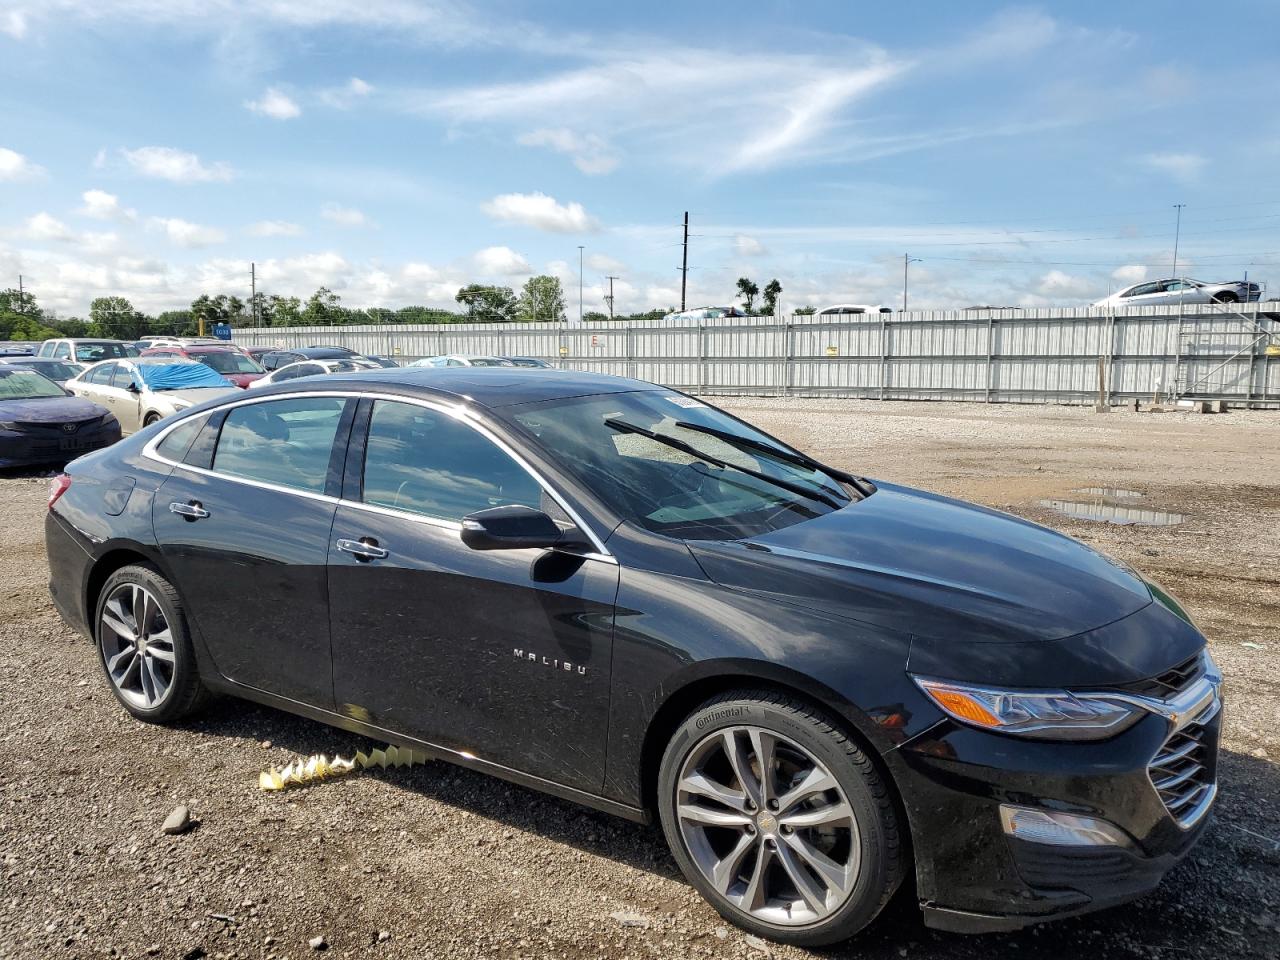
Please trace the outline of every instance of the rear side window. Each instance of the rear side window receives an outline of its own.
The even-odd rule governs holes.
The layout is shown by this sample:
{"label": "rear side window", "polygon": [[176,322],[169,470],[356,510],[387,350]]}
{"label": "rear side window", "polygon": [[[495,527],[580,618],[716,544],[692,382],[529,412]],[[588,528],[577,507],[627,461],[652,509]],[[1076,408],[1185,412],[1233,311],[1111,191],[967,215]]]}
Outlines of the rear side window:
{"label": "rear side window", "polygon": [[109,362],[92,367],[84,377],[84,381],[88,383],[106,385],[110,383],[111,377],[117,365]]}
{"label": "rear side window", "polygon": [[517,505],[540,508],[542,488],[528,472],[488,438],[444,413],[414,405],[390,401],[375,401],[368,430],[363,483],[363,502],[455,522],[469,514],[496,506]]}
{"label": "rear side window", "polygon": [[213,468],[216,472],[315,493],[324,492],[334,443],[345,404],[344,398],[313,397],[255,403],[233,408],[224,421],[214,454]]}
{"label": "rear side window", "polygon": [[126,389],[133,381],[132,371],[125,366],[116,364],[110,381],[110,385],[119,389]]}

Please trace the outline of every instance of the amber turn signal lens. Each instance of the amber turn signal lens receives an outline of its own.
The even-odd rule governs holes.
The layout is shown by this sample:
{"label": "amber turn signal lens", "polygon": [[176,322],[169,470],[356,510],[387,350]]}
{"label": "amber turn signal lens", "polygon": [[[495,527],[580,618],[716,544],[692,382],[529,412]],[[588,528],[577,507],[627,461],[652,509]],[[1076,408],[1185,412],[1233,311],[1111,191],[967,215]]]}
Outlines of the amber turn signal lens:
{"label": "amber turn signal lens", "polygon": [[945,710],[959,718],[977,725],[989,727],[997,727],[1001,725],[1001,721],[976,699],[959,691],[935,688],[926,688],[929,695]]}

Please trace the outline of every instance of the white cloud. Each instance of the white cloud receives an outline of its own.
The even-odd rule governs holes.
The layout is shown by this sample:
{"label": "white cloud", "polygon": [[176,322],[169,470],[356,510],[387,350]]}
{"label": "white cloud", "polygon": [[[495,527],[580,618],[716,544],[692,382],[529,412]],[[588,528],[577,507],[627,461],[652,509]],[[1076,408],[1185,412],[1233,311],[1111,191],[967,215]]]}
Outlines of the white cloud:
{"label": "white cloud", "polygon": [[135,220],[137,216],[136,210],[122,206],[117,196],[98,189],[90,189],[81,194],[84,204],[77,212],[83,216],[100,220],[112,220],[124,222],[129,222]]}
{"label": "white cloud", "polygon": [[13,182],[37,179],[43,176],[45,171],[39,166],[33,163],[25,156],[11,149],[0,147],[0,182],[8,181]]}
{"label": "white cloud", "polygon": [[516,141],[524,146],[544,147],[571,157],[576,167],[584,173],[591,175],[607,174],[617,167],[619,158],[615,150],[601,137],[594,133],[580,135],[566,127],[538,129],[518,136]]}
{"label": "white cloud", "polygon": [[1176,181],[1187,183],[1197,180],[1200,174],[1208,162],[1207,158],[1195,153],[1157,153],[1144,155],[1140,162],[1153,169],[1166,174]]}
{"label": "white cloud", "polygon": [[303,235],[305,231],[299,224],[280,220],[264,220],[255,223],[246,229],[251,236],[262,237],[294,237]]}
{"label": "white cloud", "polygon": [[1141,282],[1146,279],[1148,271],[1147,267],[1143,265],[1124,265],[1114,270],[1111,275],[1112,278],[1122,284],[1129,285]]}
{"label": "white cloud", "polygon": [[0,32],[16,40],[21,40],[27,35],[28,25],[24,11],[19,10],[12,10],[0,15]]}
{"label": "white cloud", "polygon": [[223,231],[216,228],[193,223],[177,218],[167,218],[153,217],[150,222],[153,227],[162,230],[173,244],[180,247],[190,249],[203,247],[225,242],[227,236]]}
{"label": "white cloud", "polygon": [[269,87],[258,100],[245,101],[244,106],[252,112],[279,120],[293,119],[301,115],[301,108],[292,98],[278,88]]}
{"label": "white cloud", "polygon": [[349,109],[358,101],[369,96],[374,90],[374,86],[357,77],[352,77],[345,86],[320,91],[319,96],[320,100],[327,105],[339,109]]}
{"label": "white cloud", "polygon": [[595,253],[585,255],[585,269],[612,274],[617,274],[626,268],[624,264],[618,260],[604,254]]}
{"label": "white cloud", "polygon": [[599,229],[596,221],[588,215],[580,203],[559,204],[554,198],[540,192],[528,194],[511,193],[499,195],[482,205],[484,212],[494,219],[505,222],[521,224],[550,232],[569,233],[589,232]]}
{"label": "white cloud", "polygon": [[734,254],[741,257],[758,256],[764,254],[766,250],[763,244],[753,237],[743,234],[739,234],[734,237],[733,248]]}
{"label": "white cloud", "polygon": [[122,149],[121,153],[130,166],[144,176],[180,183],[228,181],[234,176],[230,166],[222,162],[205,165],[196,154],[169,147],[146,146],[135,149]]}
{"label": "white cloud", "polygon": [[527,275],[532,272],[530,265],[524,256],[505,246],[492,246],[479,251],[472,257],[477,271],[486,276],[516,276]]}
{"label": "white cloud", "polygon": [[1054,269],[1042,276],[1038,285],[1038,289],[1041,294],[1051,298],[1086,298],[1093,295],[1098,291],[1096,282],[1088,278],[1068,274],[1060,270]]}
{"label": "white cloud", "polygon": [[320,215],[325,219],[343,226],[356,227],[371,225],[371,222],[363,212],[355,208],[345,207],[333,202],[323,204]]}
{"label": "white cloud", "polygon": [[46,212],[41,212],[34,215],[27,220],[25,226],[25,233],[30,239],[63,242],[73,242],[76,238],[75,233],[63,223]]}

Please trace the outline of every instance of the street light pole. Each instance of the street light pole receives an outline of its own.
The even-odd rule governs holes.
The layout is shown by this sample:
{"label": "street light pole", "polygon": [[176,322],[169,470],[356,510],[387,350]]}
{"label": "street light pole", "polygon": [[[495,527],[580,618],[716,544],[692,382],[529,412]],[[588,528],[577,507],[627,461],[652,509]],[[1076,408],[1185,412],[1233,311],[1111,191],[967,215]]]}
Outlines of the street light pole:
{"label": "street light pole", "polygon": [[584,248],[582,244],[578,246],[580,255],[579,276],[579,322],[580,328],[583,324],[583,252]]}
{"label": "street light pole", "polygon": [[1179,203],[1174,205],[1176,212],[1175,243],[1173,253],[1173,264],[1171,274],[1171,279],[1177,279],[1177,269],[1180,234],[1180,225],[1181,211],[1186,204]]}
{"label": "street light pole", "polygon": [[911,262],[922,262],[920,258],[914,258],[909,256],[909,254],[904,253],[903,260],[903,284],[902,307],[902,312],[906,313],[908,304],[908,267]]}

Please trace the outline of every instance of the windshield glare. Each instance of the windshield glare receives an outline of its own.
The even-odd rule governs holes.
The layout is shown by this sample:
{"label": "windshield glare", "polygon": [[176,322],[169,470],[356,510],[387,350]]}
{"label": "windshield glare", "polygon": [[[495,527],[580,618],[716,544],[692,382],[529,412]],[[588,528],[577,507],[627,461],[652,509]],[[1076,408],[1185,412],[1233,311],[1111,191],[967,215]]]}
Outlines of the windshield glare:
{"label": "windshield glare", "polygon": [[[745,539],[830,512],[853,499],[840,482],[826,474],[676,424],[684,421],[778,448],[777,441],[692,398],[666,391],[641,391],[526,404],[506,408],[505,413],[540,440],[582,482],[620,514],[653,531],[685,539]],[[655,439],[608,426],[609,419],[687,444],[703,455],[697,457]],[[734,467],[765,475],[758,478]]]}
{"label": "windshield glare", "polygon": [[193,355],[193,357],[219,373],[245,374],[264,373],[264,369],[249,357],[233,351],[213,352]]}
{"label": "windshield glare", "polygon": [[108,359],[119,359],[137,355],[136,351],[130,352],[129,348],[120,343],[98,343],[88,342],[75,344],[75,350],[76,360],[86,362],[95,362]]}
{"label": "windshield glare", "polygon": [[55,383],[33,370],[23,369],[8,370],[0,369],[0,400],[51,398],[66,396],[66,392]]}

